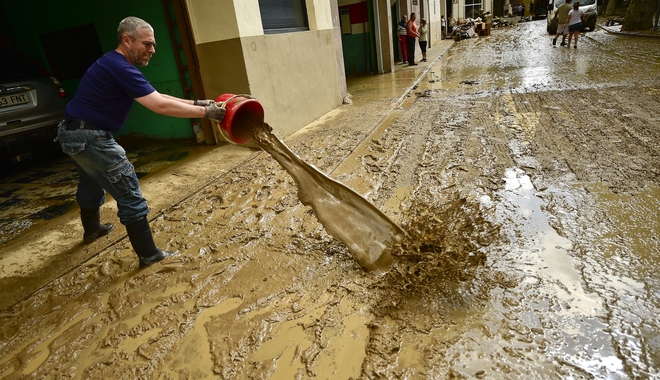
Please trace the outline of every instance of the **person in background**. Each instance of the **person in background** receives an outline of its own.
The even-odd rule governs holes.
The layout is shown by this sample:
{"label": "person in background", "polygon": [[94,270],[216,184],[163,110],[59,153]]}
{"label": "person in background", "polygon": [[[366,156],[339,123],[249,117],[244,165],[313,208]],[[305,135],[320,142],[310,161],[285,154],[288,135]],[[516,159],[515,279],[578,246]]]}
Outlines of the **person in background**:
{"label": "person in background", "polygon": [[446,39],[447,31],[447,23],[444,15],[441,15],[441,29],[442,27],[441,34],[441,38],[442,40]]}
{"label": "person in background", "polygon": [[454,16],[451,14],[450,13],[448,20],[448,24],[450,29],[456,26],[456,19],[452,17]]}
{"label": "person in background", "polygon": [[408,59],[407,38],[406,40],[407,33],[406,26],[408,19],[407,15],[403,15],[400,22],[397,25],[397,32],[400,44],[402,63],[407,63]]}
{"label": "person in background", "polygon": [[419,36],[417,29],[417,24],[415,23],[416,17],[416,13],[411,13],[410,17],[406,25],[407,35],[406,37],[408,54],[408,60],[409,66],[413,66],[418,65],[415,61],[414,57],[415,49],[415,44],[416,40]]}
{"label": "person in background", "polygon": [[156,247],[147,218],[149,209],[140,189],[139,181],[133,166],[126,157],[126,151],[113,139],[113,134],[121,130],[135,101],[153,112],[164,115],[183,118],[208,118],[220,122],[224,117],[226,111],[211,100],[191,100],[178,98],[157,92],[135,66],[147,66],[156,50],[156,42],[153,28],[145,21],[136,17],[127,17],[120,22],[117,31],[118,45],[116,49],[105,54],[89,67],[82,79],[75,95],[66,107],[64,118],[59,125],[57,137],[64,153],[73,158],[79,177],[76,199],[81,209],[81,220],[84,230],[83,241],[88,244],[113,230],[113,224],[102,224],[100,220],[100,207],[105,201],[106,192],[111,194],[117,203],[119,221],[125,225],[129,239],[139,259],[139,267],[146,267],[176,253],[163,251]]}
{"label": "person in background", "polygon": [[568,28],[566,22],[568,18],[568,14],[572,8],[570,4],[572,0],[566,0],[565,3],[558,7],[555,13],[555,17],[557,24],[557,31],[555,36],[553,40],[553,46],[555,46],[559,35],[562,35],[562,41],[560,46],[566,46],[566,38],[568,34]]}
{"label": "person in background", "polygon": [[572,38],[574,35],[574,48],[577,49],[577,46],[579,34],[582,28],[582,22],[585,17],[585,12],[579,9],[580,2],[573,3],[573,8],[568,14],[567,23],[569,32],[568,43],[568,48],[570,48]]}
{"label": "person in background", "polygon": [[449,36],[452,38],[454,37],[455,30],[454,30],[457,23],[456,19],[455,18],[454,19],[452,14],[450,14],[447,20],[448,25],[451,32]]}
{"label": "person in background", "polygon": [[423,62],[427,62],[427,52],[428,30],[428,26],[426,20],[422,17],[420,21],[419,34],[419,44],[422,54],[423,58],[420,60]]}
{"label": "person in background", "polygon": [[483,21],[485,21],[485,13],[482,7],[478,9],[477,17],[481,19]]}

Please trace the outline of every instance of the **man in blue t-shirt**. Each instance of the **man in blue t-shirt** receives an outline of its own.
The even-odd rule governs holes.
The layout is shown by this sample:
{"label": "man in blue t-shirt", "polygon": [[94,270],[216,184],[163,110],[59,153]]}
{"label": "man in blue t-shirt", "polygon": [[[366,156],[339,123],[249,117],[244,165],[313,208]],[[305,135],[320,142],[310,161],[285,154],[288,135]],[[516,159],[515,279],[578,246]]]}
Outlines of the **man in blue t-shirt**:
{"label": "man in blue t-shirt", "polygon": [[127,158],[125,151],[113,138],[113,133],[121,130],[135,101],[156,113],[169,116],[185,118],[207,118],[221,122],[225,114],[225,109],[217,106],[213,100],[186,100],[157,92],[135,66],[147,66],[157,48],[153,29],[145,20],[129,16],[120,22],[117,32],[119,46],[98,59],[86,72],[73,99],[66,105],[65,118],[60,124],[58,138],[64,152],[74,160],[79,176],[79,182],[76,198],[81,210],[81,219],[84,230],[83,241],[88,244],[109,233],[115,227],[111,224],[101,224],[99,211],[107,192],[113,196],[117,203],[120,222],[125,225],[131,243],[139,259],[140,267],[147,267],[177,252],[162,251],[156,247],[147,218],[148,210],[147,202],[143,197],[134,168]]}

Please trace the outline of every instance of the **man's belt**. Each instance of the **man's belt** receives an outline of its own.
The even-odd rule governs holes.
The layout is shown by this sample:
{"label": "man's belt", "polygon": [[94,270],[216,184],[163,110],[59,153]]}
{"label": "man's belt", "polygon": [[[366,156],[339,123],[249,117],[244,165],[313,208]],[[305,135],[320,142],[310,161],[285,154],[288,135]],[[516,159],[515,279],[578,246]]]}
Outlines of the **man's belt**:
{"label": "man's belt", "polygon": [[104,130],[103,128],[93,125],[82,120],[74,119],[76,120],[64,120],[63,125],[64,126],[66,130],[75,130],[79,129],[92,130]]}

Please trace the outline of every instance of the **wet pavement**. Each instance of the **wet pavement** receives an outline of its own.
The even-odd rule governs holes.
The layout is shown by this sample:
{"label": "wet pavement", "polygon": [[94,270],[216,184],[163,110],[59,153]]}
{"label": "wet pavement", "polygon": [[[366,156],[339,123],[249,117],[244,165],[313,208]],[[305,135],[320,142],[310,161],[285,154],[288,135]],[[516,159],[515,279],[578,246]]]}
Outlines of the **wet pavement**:
{"label": "wet pavement", "polygon": [[[542,20],[493,31],[492,36],[456,42],[438,61],[390,74],[348,81],[354,104],[341,106],[284,141],[301,158],[364,196],[406,231],[410,238],[393,248],[394,264],[385,273],[364,271],[352,258],[347,248],[324,230],[311,209],[299,203],[295,181],[267,154],[236,147],[204,153],[145,182],[145,196],[155,204],[152,225],[157,243],[164,249],[179,249],[180,255],[141,271],[121,230],[88,250],[75,245],[81,234],[73,217],[32,239],[80,259],[74,263],[59,262],[60,273],[34,291],[17,278],[28,278],[38,263],[20,262],[4,280],[24,287],[0,313],[0,375],[4,378],[362,378],[435,379],[456,378],[527,379],[600,378],[604,379],[653,378],[660,373],[659,269],[660,137],[660,47],[658,39],[633,40],[601,31],[581,35],[578,49],[553,47]],[[0,263],[6,263],[8,253],[38,252],[4,249]],[[54,245],[52,236],[72,243]],[[435,59],[445,49],[430,49]]]}

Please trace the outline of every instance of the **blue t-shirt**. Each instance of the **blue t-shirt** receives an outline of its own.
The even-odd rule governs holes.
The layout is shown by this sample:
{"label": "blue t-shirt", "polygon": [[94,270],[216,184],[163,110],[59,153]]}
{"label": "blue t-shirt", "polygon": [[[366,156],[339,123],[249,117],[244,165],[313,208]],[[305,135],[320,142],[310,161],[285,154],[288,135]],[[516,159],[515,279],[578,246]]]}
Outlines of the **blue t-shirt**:
{"label": "blue t-shirt", "polygon": [[155,90],[140,71],[135,67],[121,54],[116,51],[111,51],[105,54],[89,67],[82,79],[74,97],[67,105],[65,113],[65,119],[78,119],[112,132],[119,132],[122,128],[134,103],[134,99],[151,94]]}

